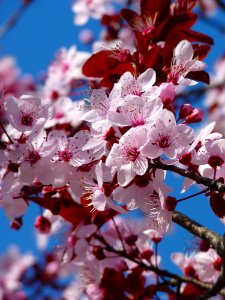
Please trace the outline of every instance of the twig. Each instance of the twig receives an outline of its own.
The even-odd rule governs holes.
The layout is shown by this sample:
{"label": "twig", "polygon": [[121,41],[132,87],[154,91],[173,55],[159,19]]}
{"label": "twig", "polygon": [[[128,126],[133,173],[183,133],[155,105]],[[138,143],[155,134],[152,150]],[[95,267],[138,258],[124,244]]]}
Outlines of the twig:
{"label": "twig", "polygon": [[124,253],[125,251],[126,253],[126,250],[122,236],[118,227],[116,223],[114,218],[113,217],[111,218],[112,220],[117,233],[122,245]]}
{"label": "twig", "polygon": [[[222,257],[222,270],[220,275],[218,279],[214,285],[213,285],[211,289],[210,289],[197,299],[198,300],[202,300],[209,299],[209,298],[217,295],[225,286],[225,252],[224,250]],[[224,234],[223,241],[223,246],[225,250],[225,236]]]}
{"label": "twig", "polygon": [[11,29],[16,25],[22,15],[29,5],[29,4],[33,2],[35,0],[31,0],[29,1],[23,1],[21,5],[19,7],[11,16],[0,28],[0,38],[1,38]]}
{"label": "twig", "polygon": [[215,0],[215,1],[220,8],[225,11],[225,2],[224,4],[222,0]]}
{"label": "twig", "polygon": [[184,98],[194,95],[200,95],[210,90],[215,88],[219,88],[225,86],[225,80],[224,80],[220,82],[219,82],[203,87],[192,89],[191,90],[182,92],[178,94],[177,95],[178,98]]}
{"label": "twig", "polygon": [[205,193],[210,190],[209,189],[209,188],[205,189],[204,190],[191,195],[177,200],[177,203],[181,202],[194,197]]}
{"label": "twig", "polygon": [[[127,258],[131,261],[135,262],[137,264],[145,270],[151,271],[159,275],[166,277],[172,278],[171,285],[179,285],[183,282],[184,283],[190,283],[198,286],[205,289],[211,289],[213,285],[206,283],[202,282],[196,279],[177,275],[166,270],[157,268],[152,265],[151,266],[146,264],[142,261],[140,261],[133,257],[123,251],[117,250],[115,249],[109,244],[106,241],[103,236],[96,235],[95,237],[106,246],[106,250],[117,254],[121,257]],[[225,290],[221,290],[223,291],[220,291],[220,294],[225,295]]]}
{"label": "twig", "polygon": [[210,190],[219,192],[220,193],[224,193],[225,191],[225,184],[224,184],[217,180],[208,178],[200,175],[200,174],[184,169],[181,168],[173,165],[167,165],[162,163],[158,161],[153,164],[152,165],[153,168],[171,171],[180,175],[187,178],[194,180],[196,183],[205,185],[205,186],[209,188]]}
{"label": "twig", "polygon": [[223,257],[225,249],[222,237],[213,231],[202,225],[196,222],[180,212],[174,210],[173,215],[173,221],[177,224],[189,231],[189,232],[202,239],[207,241],[217,252],[221,257]]}

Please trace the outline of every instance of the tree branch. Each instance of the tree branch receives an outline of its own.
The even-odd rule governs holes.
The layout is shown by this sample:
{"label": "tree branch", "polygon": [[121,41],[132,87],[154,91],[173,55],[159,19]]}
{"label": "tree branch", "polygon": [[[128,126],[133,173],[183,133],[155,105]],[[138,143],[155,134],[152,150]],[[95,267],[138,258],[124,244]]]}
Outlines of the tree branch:
{"label": "tree branch", "polygon": [[202,225],[196,222],[180,212],[174,210],[173,215],[173,221],[177,224],[184,228],[194,235],[202,239],[207,241],[217,252],[221,257],[223,257],[225,249],[224,244],[222,237],[213,231]]}
{"label": "tree branch", "polygon": [[[175,274],[163,269],[159,269],[159,268],[152,265],[148,265],[142,261],[137,259],[133,257],[127,253],[126,252],[115,249],[109,244],[107,242],[102,236],[96,235],[96,239],[97,239],[104,244],[105,248],[107,251],[115,253],[121,257],[127,258],[128,259],[134,262],[144,269],[145,270],[151,271],[157,274],[162,276],[171,278],[172,279],[170,283],[172,285],[179,285],[183,282],[184,283],[190,283],[198,286],[204,289],[212,289],[212,285],[207,283],[202,282],[194,278],[190,278],[182,276]],[[220,294],[225,295],[225,290],[223,290],[219,292]]]}
{"label": "tree branch", "polygon": [[225,184],[222,183],[217,180],[212,179],[202,176],[199,174],[173,165],[167,165],[162,163],[158,161],[153,164],[151,166],[159,169],[171,171],[180,175],[187,178],[194,180],[196,183],[201,184],[202,184],[210,189],[210,190],[215,191],[222,193],[224,193],[225,191]]}
{"label": "tree branch", "polygon": [[225,11],[225,2],[224,4],[222,0],[215,0],[215,1],[220,8],[224,11]]}
{"label": "tree branch", "polygon": [[11,29],[15,26],[24,12],[27,8],[34,0],[31,0],[27,1],[23,1],[21,5],[19,7],[11,16],[4,24],[0,26],[0,38],[1,38]]}
{"label": "tree branch", "polygon": [[193,95],[200,95],[212,89],[219,88],[225,86],[225,80],[224,80],[220,82],[219,82],[203,87],[192,89],[191,90],[182,92],[177,95],[178,98],[186,98]]}

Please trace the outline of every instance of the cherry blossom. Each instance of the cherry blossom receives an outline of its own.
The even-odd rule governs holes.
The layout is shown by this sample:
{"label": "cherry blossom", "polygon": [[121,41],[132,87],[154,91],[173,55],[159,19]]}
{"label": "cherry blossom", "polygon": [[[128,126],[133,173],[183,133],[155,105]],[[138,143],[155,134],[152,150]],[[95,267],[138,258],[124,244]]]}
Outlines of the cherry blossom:
{"label": "cherry blossom", "polygon": [[73,11],[76,15],[74,20],[75,24],[80,25],[82,25],[86,23],[90,17],[97,19],[100,19],[103,14],[107,12],[106,5],[108,2],[108,0],[86,0],[84,1],[80,0],[76,0],[72,8]]}
{"label": "cherry blossom", "polygon": [[193,132],[191,128],[183,124],[177,125],[173,113],[165,109],[157,116],[155,125],[150,128],[148,134],[148,141],[141,150],[141,153],[146,156],[153,159],[158,157],[164,154],[168,157],[172,159],[176,157],[178,153],[182,151],[184,147],[191,143],[193,139]]}
{"label": "cherry blossom", "polygon": [[194,54],[192,44],[186,40],[182,40],[176,47],[174,51],[174,56],[172,61],[171,70],[167,78],[168,81],[173,83],[174,84],[189,85],[193,85],[197,84],[197,82],[193,80],[186,78],[189,72],[198,71],[202,71],[206,66],[206,64],[196,58],[192,59]]}
{"label": "cherry blossom", "polygon": [[31,131],[34,127],[36,125],[40,124],[44,124],[47,120],[47,119],[51,117],[51,113],[48,105],[41,105],[41,99],[28,95],[24,95],[19,99],[12,97],[8,99],[5,103],[5,107],[6,111],[9,121],[18,131],[22,132],[27,131]]}
{"label": "cherry blossom", "polygon": [[147,134],[146,129],[137,127],[137,128],[130,129],[127,133],[122,136],[118,144],[114,144],[108,156],[106,161],[106,165],[110,167],[115,167],[117,170],[118,182],[121,186],[125,186],[130,183],[137,173],[137,175],[143,175],[147,170],[148,166],[148,162],[146,156],[142,155],[140,151],[146,140]]}

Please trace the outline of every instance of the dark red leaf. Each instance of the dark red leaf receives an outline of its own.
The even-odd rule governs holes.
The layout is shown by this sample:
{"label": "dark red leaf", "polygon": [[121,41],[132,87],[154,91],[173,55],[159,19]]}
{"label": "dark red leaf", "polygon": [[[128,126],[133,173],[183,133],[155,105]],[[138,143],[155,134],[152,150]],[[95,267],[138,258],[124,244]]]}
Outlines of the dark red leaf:
{"label": "dark red leaf", "polygon": [[184,288],[180,298],[178,299],[182,300],[186,300],[195,299],[199,296],[204,292],[204,291],[205,290],[195,285],[189,283],[187,284],[186,284],[185,288]]}
{"label": "dark red leaf", "polygon": [[169,37],[172,38],[172,36],[176,35],[179,33],[185,31],[183,30],[187,30],[195,24],[198,18],[196,14],[190,13],[186,14],[185,14],[173,16],[169,18],[158,27],[157,32],[158,33],[157,35],[158,39],[163,40],[169,39]]}
{"label": "dark red leaf", "polygon": [[122,17],[126,20],[129,25],[135,30],[137,30],[136,26],[135,28],[135,23],[138,22],[142,22],[142,19],[140,15],[133,11],[129,9],[122,9],[121,12]]}
{"label": "dark red leaf", "polygon": [[187,35],[188,39],[190,42],[194,42],[195,41],[204,43],[212,45],[214,44],[214,40],[210,37],[207,35],[194,31],[189,29],[190,30],[186,30],[185,32]]}
{"label": "dark red leaf", "polygon": [[196,71],[192,72],[189,72],[187,76],[186,77],[190,79],[203,82],[207,84],[211,83],[210,82],[210,78],[208,73],[204,71]]}
{"label": "dark red leaf", "polygon": [[225,217],[225,201],[222,194],[217,193],[213,193],[210,198],[210,204],[213,211],[219,218],[221,218]]}
{"label": "dark red leaf", "polygon": [[89,216],[87,211],[84,208],[84,207],[79,204],[75,202],[70,198],[65,199],[57,198],[49,198],[51,199],[41,198],[36,197],[29,200],[31,200],[32,201],[47,209],[49,209],[53,214],[58,215],[59,215],[69,222],[75,227],[77,227],[80,222],[84,220]]}
{"label": "dark red leaf", "polygon": [[115,68],[115,66],[119,63],[117,59],[113,57],[113,52],[108,50],[104,50],[94,54],[87,60],[82,69],[83,74],[88,77],[104,77],[106,72],[107,72],[111,69]]}
{"label": "dark red leaf", "polygon": [[203,45],[195,44],[193,45],[194,53],[194,57],[196,57],[199,59],[197,60],[202,60],[207,56],[209,51],[210,51],[211,47],[208,45]]}
{"label": "dark red leaf", "polygon": [[146,15],[150,15],[154,21],[155,18],[155,25],[156,25],[163,19],[164,19],[169,16],[170,12],[170,7],[171,1],[169,0],[141,0],[140,6],[141,10],[141,14],[142,16]]}

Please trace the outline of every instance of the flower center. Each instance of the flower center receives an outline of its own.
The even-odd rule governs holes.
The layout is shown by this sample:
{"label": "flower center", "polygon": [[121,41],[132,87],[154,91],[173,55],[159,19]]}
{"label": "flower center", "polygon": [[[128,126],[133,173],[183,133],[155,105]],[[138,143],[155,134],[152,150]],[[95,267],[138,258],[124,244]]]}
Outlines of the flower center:
{"label": "flower center", "polygon": [[32,126],[33,122],[33,118],[32,113],[26,113],[28,114],[23,114],[21,120],[22,125],[28,126]]}
{"label": "flower center", "polygon": [[34,165],[39,159],[40,161],[41,156],[40,155],[37,151],[30,151],[28,156],[27,159],[31,164],[32,165]]}
{"label": "flower center", "polygon": [[169,147],[171,143],[170,138],[169,136],[162,136],[158,142],[157,140],[157,145],[161,148],[167,148]]}
{"label": "flower center", "polygon": [[71,161],[70,160],[73,156],[73,154],[69,149],[65,148],[65,149],[61,151],[60,150],[58,154],[60,159],[61,160],[67,162]]}
{"label": "flower center", "polygon": [[134,148],[130,148],[128,149],[127,147],[126,152],[126,158],[131,161],[134,162],[135,162],[138,157],[140,153],[135,146]]}

